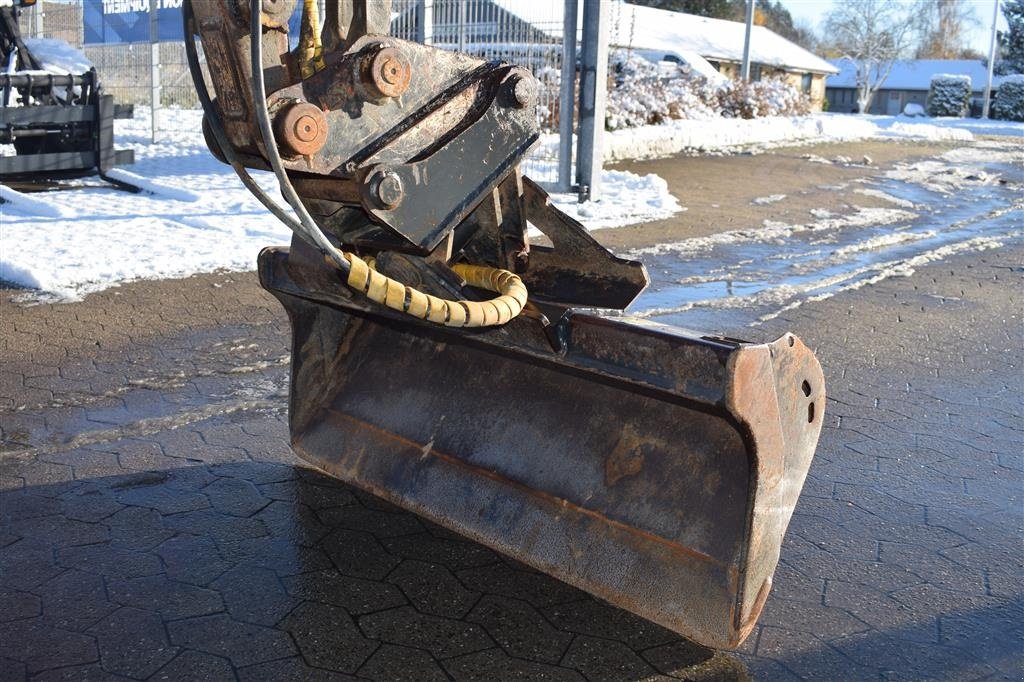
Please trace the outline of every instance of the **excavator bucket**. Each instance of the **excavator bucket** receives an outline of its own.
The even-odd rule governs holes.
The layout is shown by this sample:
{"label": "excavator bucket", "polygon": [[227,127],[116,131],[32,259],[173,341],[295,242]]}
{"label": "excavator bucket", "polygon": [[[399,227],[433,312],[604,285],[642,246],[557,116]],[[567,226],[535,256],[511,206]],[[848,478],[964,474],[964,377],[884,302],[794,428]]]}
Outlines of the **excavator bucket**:
{"label": "excavator bucket", "polygon": [[472,334],[425,325],[399,315],[371,314],[354,304],[352,293],[321,269],[289,257],[288,249],[266,249],[259,259],[260,281],[285,305],[294,329],[290,417],[293,448],[302,458],[334,476],[705,645],[724,648],[738,645],[752,628],[768,594],[783,535],[804,481],[821,427],[824,397],[822,372],[812,353],[793,335],[757,345],[698,335],[678,329],[577,313],[567,315],[553,325],[562,347],[553,349],[535,321],[521,317],[506,325]]}
{"label": "excavator bucket", "polygon": [[[295,0],[189,0],[184,6],[188,61],[204,111],[204,128],[212,152],[235,169],[245,186],[296,235],[290,249],[267,249],[259,257],[260,282],[284,304],[293,325],[290,425],[293,447],[308,462],[349,483],[706,645],[732,648],[750,632],[766,600],[787,524],[806,476],[821,427],[824,398],[823,374],[811,351],[791,334],[769,344],[750,344],[576,309],[625,309],[649,284],[644,265],[610,254],[577,222],[552,206],[543,190],[518,172],[519,164],[539,137],[535,78],[526,70],[387,36],[391,9],[383,0],[327,0],[321,33],[316,1],[304,0],[298,45],[289,52],[288,22]],[[272,169],[293,213],[283,210],[245,169]],[[193,39],[199,34],[209,68],[204,77]],[[546,243],[530,243],[531,226],[544,234]],[[215,86],[216,102],[205,86],[206,75]]]}

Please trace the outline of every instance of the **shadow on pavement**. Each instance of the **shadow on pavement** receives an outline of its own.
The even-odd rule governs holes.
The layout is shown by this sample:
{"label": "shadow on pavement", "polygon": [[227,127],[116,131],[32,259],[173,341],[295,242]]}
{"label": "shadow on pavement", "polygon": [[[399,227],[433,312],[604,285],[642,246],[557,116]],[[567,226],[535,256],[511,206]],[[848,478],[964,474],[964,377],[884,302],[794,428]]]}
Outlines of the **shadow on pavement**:
{"label": "shadow on pavement", "polygon": [[[348,679],[347,675],[376,679],[504,679],[517,678],[642,680],[661,674],[701,680],[749,679],[739,659],[687,642],[672,633],[310,469],[287,464],[244,462],[192,466],[185,460],[160,457],[166,468],[19,488],[27,467],[54,466],[25,455],[3,456],[4,489],[0,503],[0,679],[20,679],[46,671],[79,678],[102,672],[142,679],[187,677],[261,679]],[[113,453],[81,449],[60,456],[113,461],[140,445],[138,441]]]}

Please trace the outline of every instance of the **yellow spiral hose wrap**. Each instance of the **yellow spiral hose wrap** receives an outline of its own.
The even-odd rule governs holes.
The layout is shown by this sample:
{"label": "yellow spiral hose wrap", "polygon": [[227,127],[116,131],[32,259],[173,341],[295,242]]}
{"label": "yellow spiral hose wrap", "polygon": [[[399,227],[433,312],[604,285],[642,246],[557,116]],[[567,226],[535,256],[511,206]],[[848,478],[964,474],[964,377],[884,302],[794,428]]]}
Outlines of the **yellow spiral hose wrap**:
{"label": "yellow spiral hose wrap", "polygon": [[452,301],[426,294],[378,272],[366,261],[351,253],[341,252],[351,266],[347,281],[348,286],[366,295],[370,300],[414,317],[450,327],[482,327],[502,325],[519,315],[527,301],[528,291],[518,276],[506,270],[484,266],[456,264],[451,269],[471,286],[496,292],[500,295],[487,301]]}

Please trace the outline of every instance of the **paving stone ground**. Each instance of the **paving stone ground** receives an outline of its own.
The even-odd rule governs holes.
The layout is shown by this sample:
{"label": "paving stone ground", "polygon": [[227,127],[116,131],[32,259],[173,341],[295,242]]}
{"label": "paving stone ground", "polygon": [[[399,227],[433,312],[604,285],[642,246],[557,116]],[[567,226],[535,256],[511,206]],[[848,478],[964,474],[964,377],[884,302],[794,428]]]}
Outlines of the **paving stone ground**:
{"label": "paving stone ground", "polygon": [[816,349],[825,369],[830,395],[821,444],[787,536],[774,586],[758,628],[737,653],[710,651],[316,472],[295,459],[286,443],[287,323],[274,300],[260,291],[252,275],[210,276],[120,287],[75,304],[24,307],[0,301],[0,477],[0,680],[73,680],[593,679],[1019,679],[1024,666],[1021,541],[1024,425],[1021,322],[1024,247],[1017,245],[929,265],[916,273],[795,309],[764,327],[731,331],[760,341],[791,329]]}

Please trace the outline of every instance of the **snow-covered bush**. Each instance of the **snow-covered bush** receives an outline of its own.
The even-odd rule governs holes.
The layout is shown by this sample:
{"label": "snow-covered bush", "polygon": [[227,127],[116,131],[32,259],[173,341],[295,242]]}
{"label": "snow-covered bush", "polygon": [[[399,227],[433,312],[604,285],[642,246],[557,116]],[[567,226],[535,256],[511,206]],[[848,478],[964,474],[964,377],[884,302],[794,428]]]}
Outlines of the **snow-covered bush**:
{"label": "snow-covered bush", "polygon": [[675,119],[690,119],[713,118],[719,116],[717,88],[709,84],[704,77],[692,72],[685,64],[666,69],[645,59],[622,50],[616,50],[610,57],[610,74],[614,77],[607,96],[606,111],[606,128],[610,130],[660,123]]}
{"label": "snow-covered bush", "polygon": [[1016,121],[1024,121],[1024,73],[1005,77],[1000,85],[995,99],[992,106],[992,113],[995,118]]}
{"label": "snow-covered bush", "polygon": [[940,74],[932,77],[926,103],[926,110],[929,116],[935,117],[939,116],[962,117],[967,114],[971,92],[971,78],[966,75]]}
{"label": "snow-covered bush", "polygon": [[804,114],[810,111],[810,99],[796,88],[781,80],[773,79],[748,83],[725,81],[719,85],[713,84],[683,63],[667,69],[622,49],[610,54],[610,72],[613,76],[607,98],[606,128],[610,130],[656,124],[678,119],[739,118]]}
{"label": "snow-covered bush", "polygon": [[810,112],[810,98],[790,84],[780,79],[771,78],[766,80],[745,83],[736,81],[729,83],[719,91],[719,100],[723,116],[748,119],[769,116],[803,115]]}

